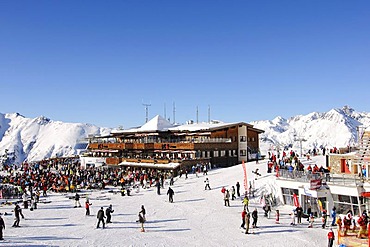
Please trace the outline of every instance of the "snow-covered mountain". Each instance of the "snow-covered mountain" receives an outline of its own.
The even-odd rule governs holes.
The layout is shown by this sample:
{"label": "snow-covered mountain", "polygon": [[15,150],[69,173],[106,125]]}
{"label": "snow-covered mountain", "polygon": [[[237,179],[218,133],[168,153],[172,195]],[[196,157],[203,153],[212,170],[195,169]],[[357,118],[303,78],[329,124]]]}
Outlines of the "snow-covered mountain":
{"label": "snow-covered mountain", "polygon": [[[319,113],[315,112],[305,115],[300,115],[285,119],[281,117],[277,117],[272,120],[258,121],[251,122],[255,127],[265,131],[260,137],[261,153],[265,154],[268,149],[287,146],[292,146],[297,152],[300,148],[299,138],[307,141],[302,141],[302,147],[304,151],[314,148],[325,147],[329,148],[334,147],[344,147],[357,141],[357,127],[360,126],[366,127],[370,126],[370,113],[358,112],[347,106],[340,109],[333,109],[324,113]],[[19,163],[25,160],[33,161],[51,157],[70,156],[76,154],[75,144],[80,140],[90,135],[105,135],[110,133],[113,129],[98,127],[90,124],[76,123],[65,123],[58,121],[54,121],[42,116],[33,119],[25,117],[17,113],[5,114],[0,114],[0,156],[3,156],[7,149],[8,157],[14,157],[14,162]]]}
{"label": "snow-covered mountain", "polygon": [[327,112],[323,113],[314,112],[306,115],[300,115],[285,119],[279,116],[272,120],[250,122],[256,127],[265,131],[260,137],[262,152],[271,149],[282,148],[286,146],[292,146],[294,150],[300,151],[300,140],[302,140],[302,148],[304,152],[310,149],[324,147],[328,148],[337,147],[344,147],[355,144],[358,138],[358,127],[361,126],[360,130],[364,127],[370,126],[370,113],[358,112],[345,105],[342,109],[333,109]]}
{"label": "snow-covered mountain", "polygon": [[9,158],[14,159],[14,163],[17,164],[25,160],[35,161],[45,158],[67,156],[75,155],[77,151],[75,147],[77,141],[89,136],[87,135],[109,134],[111,130],[107,128],[101,128],[90,124],[74,123],[65,123],[58,121],[54,121],[42,116],[33,119],[24,117],[18,113],[6,114],[0,114],[0,156],[4,156],[6,152]]}

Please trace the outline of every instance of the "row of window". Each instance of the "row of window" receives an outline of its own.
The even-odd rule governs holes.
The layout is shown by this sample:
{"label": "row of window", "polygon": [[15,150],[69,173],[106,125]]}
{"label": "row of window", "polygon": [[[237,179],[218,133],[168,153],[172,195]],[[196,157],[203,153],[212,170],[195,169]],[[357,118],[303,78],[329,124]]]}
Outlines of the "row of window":
{"label": "row of window", "polygon": [[255,138],[253,137],[248,137],[248,138],[245,136],[240,136],[240,142],[246,142],[248,139],[248,142],[254,142],[255,140]]}

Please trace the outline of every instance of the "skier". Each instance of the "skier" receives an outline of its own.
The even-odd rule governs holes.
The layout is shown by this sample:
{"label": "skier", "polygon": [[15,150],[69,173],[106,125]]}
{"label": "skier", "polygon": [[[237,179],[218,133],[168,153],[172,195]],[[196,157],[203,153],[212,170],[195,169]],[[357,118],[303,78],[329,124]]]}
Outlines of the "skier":
{"label": "skier", "polygon": [[253,221],[252,226],[253,228],[257,228],[257,224],[258,216],[257,208],[256,207],[252,213],[252,217]]}
{"label": "skier", "polygon": [[229,190],[226,190],[225,194],[224,192],[224,202],[225,204],[223,205],[230,207],[230,205],[229,201],[230,195]]}
{"label": "skier", "polygon": [[74,208],[77,208],[77,204],[79,208],[80,206],[81,208],[80,200],[79,202],[80,196],[78,193],[76,193],[74,198],[75,200],[75,204]]}
{"label": "skier", "polygon": [[331,227],[330,230],[330,232],[329,230],[327,237],[328,235],[328,247],[332,247],[335,239],[335,236],[333,231]]}
{"label": "skier", "polygon": [[240,185],[238,181],[236,184],[236,192],[238,197],[240,197]]}
{"label": "skier", "polygon": [[172,188],[169,187],[167,193],[167,194],[169,197],[169,202],[172,203],[173,203],[173,199],[174,191],[173,192]]}
{"label": "skier", "polygon": [[22,210],[18,204],[17,203],[14,210],[15,216],[15,220],[12,226],[13,227],[20,227],[19,225],[20,221],[20,217],[21,215],[22,219],[24,219],[24,215],[22,214]]}
{"label": "skier", "polygon": [[206,183],[205,188],[206,191],[207,189],[208,187],[210,191],[211,189],[209,183],[209,181],[207,177],[206,180],[204,182]]}
{"label": "skier", "polygon": [[0,214],[0,240],[4,240],[3,235],[3,230],[5,230],[5,223],[2,217],[1,216]]}
{"label": "skier", "polygon": [[112,223],[111,220],[111,213],[115,212],[114,211],[112,208],[112,207],[111,203],[110,205],[106,210],[107,222],[106,220],[107,225],[108,223]]}
{"label": "skier", "polygon": [[249,212],[248,206],[249,204],[249,200],[247,195],[246,194],[242,202],[245,210],[247,210]]}
{"label": "skier", "polygon": [[85,206],[86,211],[86,215],[89,216],[90,214],[90,205],[92,205],[89,201],[88,197],[86,197]]}
{"label": "skier", "polygon": [[100,222],[102,222],[103,226],[103,230],[105,227],[104,217],[105,218],[103,207],[100,207],[102,208],[98,211],[97,216],[98,220],[97,227],[95,228],[100,228]]}

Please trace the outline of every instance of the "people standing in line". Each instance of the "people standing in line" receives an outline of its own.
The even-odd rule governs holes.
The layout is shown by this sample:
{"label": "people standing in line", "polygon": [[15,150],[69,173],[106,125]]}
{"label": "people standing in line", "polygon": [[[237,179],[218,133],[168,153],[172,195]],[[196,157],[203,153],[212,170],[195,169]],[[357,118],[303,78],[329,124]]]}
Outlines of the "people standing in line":
{"label": "people standing in line", "polygon": [[253,221],[252,226],[253,228],[257,228],[257,224],[258,216],[257,208],[256,207],[252,213],[252,217]]}
{"label": "people standing in line", "polygon": [[331,227],[330,230],[330,232],[329,230],[327,237],[328,235],[328,247],[333,247],[334,239],[335,241],[335,236],[333,231]]}
{"label": "people standing in line", "polygon": [[331,213],[332,221],[331,226],[335,226],[336,224],[335,225],[337,213],[336,214],[336,209],[335,205],[332,209]]}
{"label": "people standing in line", "polygon": [[102,208],[98,211],[97,216],[98,221],[97,226],[96,228],[100,228],[100,222],[102,222],[103,228],[104,230],[105,226],[105,222],[104,219],[105,217],[103,207],[100,207]]}
{"label": "people standing in line", "polygon": [[110,203],[110,205],[106,210],[106,215],[107,219],[106,223],[109,224],[107,223],[112,223],[111,220],[111,214],[115,211],[112,209],[112,205]]}
{"label": "people standing in line", "polygon": [[238,197],[240,197],[240,185],[238,181],[236,184],[236,192]]}
{"label": "people standing in line", "polygon": [[204,181],[206,185],[205,186],[205,190],[207,190],[207,187],[210,191],[211,189],[209,184],[209,180],[207,177],[205,181]]}
{"label": "people standing in line", "polygon": [[78,207],[76,206],[81,207],[80,200],[79,202],[80,198],[80,195],[77,193],[76,193],[74,198],[75,200],[75,204],[74,208],[76,208]]}
{"label": "people standing in line", "polygon": [[245,226],[245,230],[246,228],[245,234],[249,234],[250,222],[250,213],[248,212],[246,213]]}
{"label": "people standing in line", "polygon": [[89,201],[88,197],[86,197],[85,206],[86,212],[86,216],[89,216],[90,214],[90,206],[92,205]]}
{"label": "people standing in line", "polygon": [[224,198],[225,206],[231,207],[230,206],[229,200],[230,196],[229,190],[226,190],[225,194],[224,192]]}
{"label": "people standing in line", "polygon": [[246,214],[246,210],[244,209],[241,214],[242,219],[242,223],[240,227],[244,229],[245,229],[245,224]]}
{"label": "people standing in line", "polygon": [[172,203],[173,203],[173,198],[174,192],[172,188],[170,187],[169,186],[167,193],[167,194],[169,197],[169,202]]}
{"label": "people standing in line", "polygon": [[2,217],[1,216],[0,214],[0,240],[4,240],[3,235],[3,230],[5,230],[5,223]]}
{"label": "people standing in line", "polygon": [[20,217],[22,217],[23,220],[24,218],[24,214],[23,216],[22,210],[19,205],[20,204],[16,204],[14,211],[15,215],[15,220],[12,226],[13,227],[20,227],[19,225],[20,221]]}

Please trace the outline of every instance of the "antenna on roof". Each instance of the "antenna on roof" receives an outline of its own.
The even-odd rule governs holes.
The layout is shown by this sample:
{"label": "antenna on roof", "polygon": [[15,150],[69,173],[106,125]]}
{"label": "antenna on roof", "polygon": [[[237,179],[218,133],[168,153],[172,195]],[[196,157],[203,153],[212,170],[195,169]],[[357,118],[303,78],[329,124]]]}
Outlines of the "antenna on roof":
{"label": "antenna on roof", "polygon": [[166,116],[166,103],[164,103],[164,119],[168,118]]}
{"label": "antenna on roof", "polygon": [[142,103],[143,106],[145,106],[146,116],[146,124],[148,121],[148,110],[150,105],[151,107],[151,104],[146,104]]}
{"label": "antenna on roof", "polygon": [[175,115],[176,111],[175,106],[175,102],[173,102],[173,122],[175,125],[176,120],[175,122]]}
{"label": "antenna on roof", "polygon": [[199,117],[198,105],[196,108],[196,122],[198,125],[198,115]]}
{"label": "antenna on roof", "polygon": [[210,124],[211,120],[211,115],[210,117],[211,113],[211,108],[209,104],[208,107],[208,121]]}

